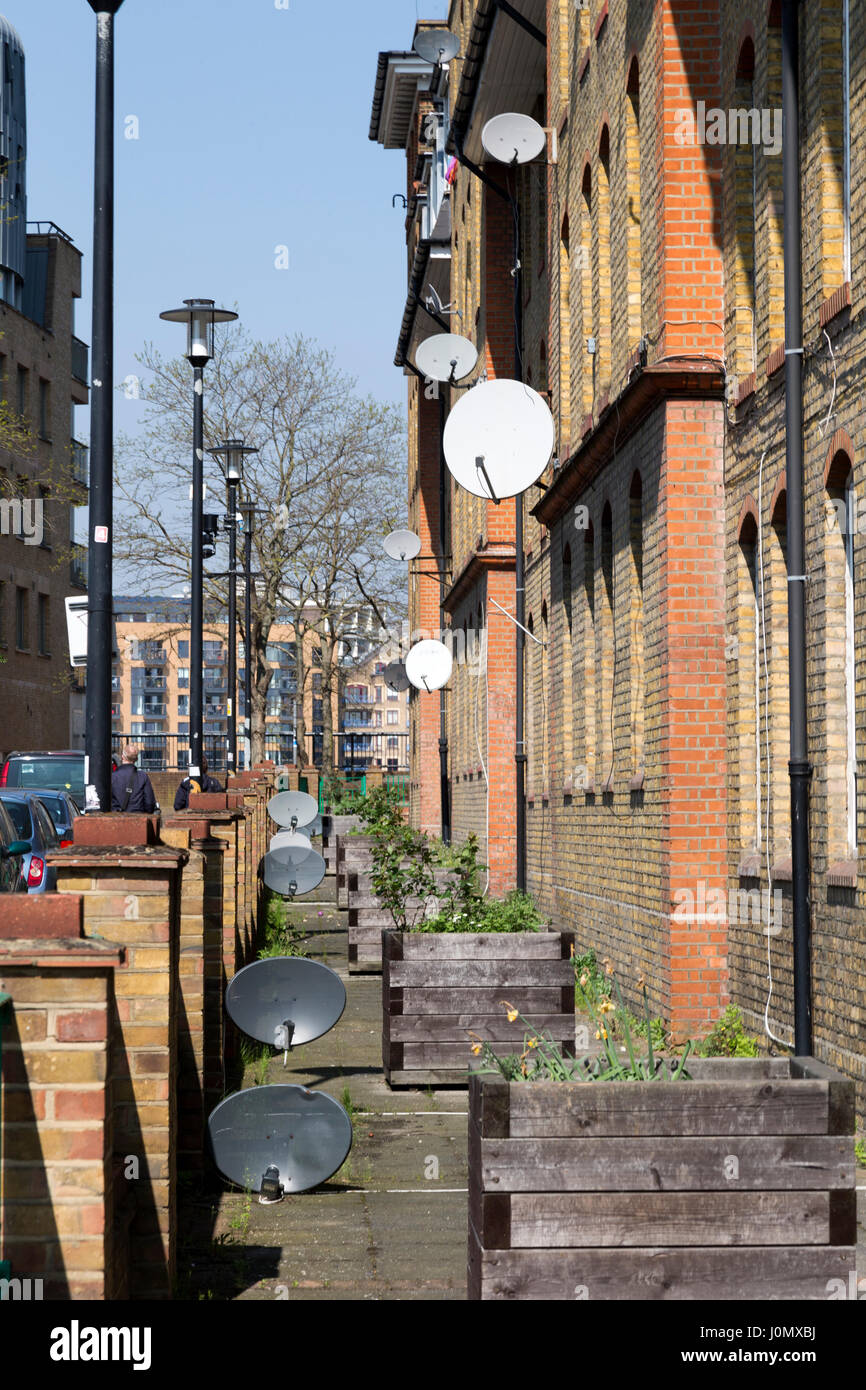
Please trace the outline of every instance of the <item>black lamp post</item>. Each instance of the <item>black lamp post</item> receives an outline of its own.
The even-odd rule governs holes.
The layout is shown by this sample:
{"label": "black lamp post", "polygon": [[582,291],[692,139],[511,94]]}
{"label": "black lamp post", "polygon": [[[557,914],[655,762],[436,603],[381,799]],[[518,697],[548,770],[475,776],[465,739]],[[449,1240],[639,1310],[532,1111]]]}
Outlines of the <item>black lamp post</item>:
{"label": "black lamp post", "polygon": [[160,319],[187,324],[187,356],[194,369],[191,589],[190,632],[190,744],[188,773],[190,778],[200,777],[203,751],[203,543],[202,530],[203,496],[203,369],[214,354],[214,324],[238,319],[236,312],[215,308],[213,300],[191,299],[184,301],[185,307],[161,313]]}
{"label": "black lamp post", "polygon": [[252,502],[245,502],[240,504],[239,510],[243,517],[244,531],[244,563],[245,585],[244,624],[245,647],[244,692],[244,730],[245,752],[245,772],[251,767],[251,693],[252,689],[251,612],[252,568],[252,531],[254,518],[257,510]]}
{"label": "black lamp post", "polygon": [[112,589],[113,465],[113,270],[114,216],[114,65],[113,24],[123,0],[88,0],[97,17],[96,62],[91,409],[91,463],[89,505],[88,640],[86,698],[86,752],[88,760],[88,781],[95,789],[101,810],[111,809],[111,673],[113,610]]}
{"label": "black lamp post", "polygon": [[223,467],[227,485],[228,499],[228,512],[225,524],[229,537],[228,659],[228,725],[227,772],[234,773],[237,765],[237,726],[236,709],[237,687],[237,523],[239,519],[237,500],[237,491],[242,479],[244,455],[259,452],[253,447],[245,446],[243,440],[228,440],[222,445],[207,451],[219,459]]}

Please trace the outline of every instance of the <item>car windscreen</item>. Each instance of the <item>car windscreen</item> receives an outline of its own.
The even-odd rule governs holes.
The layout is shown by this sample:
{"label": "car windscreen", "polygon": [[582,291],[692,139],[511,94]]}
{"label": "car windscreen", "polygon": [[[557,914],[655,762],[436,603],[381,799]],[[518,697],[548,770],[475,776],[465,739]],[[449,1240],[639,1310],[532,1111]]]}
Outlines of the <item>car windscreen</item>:
{"label": "car windscreen", "polygon": [[67,791],[76,796],[83,798],[84,792],[84,760],[80,758],[33,758],[11,759],[6,784],[23,788],[50,787]]}
{"label": "car windscreen", "polygon": [[28,806],[26,802],[3,798],[3,804],[13,823],[17,838],[31,840],[33,833],[32,822]]}
{"label": "car windscreen", "polygon": [[54,796],[40,790],[36,793],[40,801],[46,809],[56,827],[62,826],[66,827],[70,824],[71,814],[63,797],[59,796]]}

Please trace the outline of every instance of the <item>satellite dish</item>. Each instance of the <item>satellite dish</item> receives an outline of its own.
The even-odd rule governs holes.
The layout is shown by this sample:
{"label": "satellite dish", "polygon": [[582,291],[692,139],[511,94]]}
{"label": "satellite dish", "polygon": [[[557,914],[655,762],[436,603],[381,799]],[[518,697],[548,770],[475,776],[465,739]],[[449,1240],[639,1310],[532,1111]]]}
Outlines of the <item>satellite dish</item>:
{"label": "satellite dish", "polygon": [[415,52],[426,61],[444,66],[459,54],[460,43],[459,38],[448,29],[421,30],[415,37],[413,45]]}
{"label": "satellite dish", "polygon": [[411,683],[408,678],[404,665],[399,662],[393,662],[387,666],[382,674],[382,679],[388,688],[398,693],[402,693],[409,689]]}
{"label": "satellite dish", "polygon": [[480,383],[462,397],[450,412],[443,435],[443,448],[449,470],[459,484],[472,494],[495,502],[520,494],[537,481],[552,456],[555,434],[553,415],[544,399],[528,385],[514,380],[496,379]]}
{"label": "satellite dish", "polygon": [[318,802],[312,797],[302,792],[282,792],[270,799],[267,808],[271,819],[284,828],[302,828],[313,821],[318,813]]}
{"label": "satellite dish", "polygon": [[[290,862],[301,862],[312,849],[311,841],[308,836],[309,827],[305,827],[305,833],[283,829],[271,838],[268,850],[272,853],[278,850],[290,851],[288,858]],[[290,852],[294,850],[294,858]]]}
{"label": "satellite dish", "polygon": [[419,344],[415,358],[417,368],[429,379],[441,382],[458,381],[469,375],[476,366],[478,359],[477,350],[469,340],[457,334],[437,334]]}
{"label": "satellite dish", "polygon": [[279,849],[265,855],[262,861],[262,871],[265,884],[274,892],[284,897],[292,897],[310,892],[322,882],[326,872],[326,862],[320,854],[311,848],[303,857],[286,858],[293,853],[284,849]]}
{"label": "satellite dish", "polygon": [[302,832],[286,830],[281,830],[271,838],[269,848],[271,852],[297,842],[301,839],[305,839],[311,850],[310,838],[322,835],[322,825],[321,818],[318,814],[316,818],[312,823],[305,825]]}
{"label": "satellite dish", "polygon": [[338,975],[326,965],[301,957],[274,957],[257,961],[243,968],[233,977],[226,990],[226,1007],[231,1018],[245,1034],[278,1048],[296,1047],[320,1037],[333,1028],[343,1014],[346,1004],[346,989]]}
{"label": "satellite dish", "polygon": [[504,113],[494,117],[484,125],[481,136],[483,148],[490,156],[505,164],[530,162],[540,154],[547,144],[545,130],[531,117],[516,113]]}
{"label": "satellite dish", "polygon": [[352,1146],[352,1123],[342,1106],[323,1091],[311,1091],[299,1085],[284,1084],[252,1087],[228,1097],[215,1108],[208,1119],[208,1130],[215,1164],[224,1176],[241,1188],[261,1193],[269,1201],[278,1201],[284,1192],[304,1192],[326,1181],[342,1166]]}
{"label": "satellite dish", "polygon": [[383,547],[387,555],[394,560],[407,561],[413,559],[421,552],[421,539],[414,533],[407,530],[397,530],[388,535],[383,542]]}
{"label": "satellite dish", "polygon": [[406,674],[412,685],[419,689],[430,692],[443,688],[450,678],[453,666],[452,654],[444,644],[435,640],[427,639],[416,644],[407,655],[405,664]]}

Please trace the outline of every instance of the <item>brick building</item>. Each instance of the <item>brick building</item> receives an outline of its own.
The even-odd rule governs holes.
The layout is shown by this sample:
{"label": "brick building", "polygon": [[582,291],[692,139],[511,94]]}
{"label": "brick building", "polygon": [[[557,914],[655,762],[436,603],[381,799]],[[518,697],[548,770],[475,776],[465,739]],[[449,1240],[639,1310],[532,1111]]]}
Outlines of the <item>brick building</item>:
{"label": "brick building", "polygon": [[[445,608],[455,629],[479,629],[487,646],[486,681],[458,664],[445,705],[454,838],[483,823],[489,785],[494,891],[514,883],[514,645],[512,624],[489,601],[514,612],[514,506],[474,500],[445,477],[445,508],[439,508],[439,405],[411,368],[418,342],[441,329],[424,309],[430,283],[480,353],[479,374],[514,376],[513,223],[518,218],[522,288],[522,379],[548,395],[558,437],[550,467],[523,499],[526,577],[526,799],[528,886],[550,914],[616,962],[625,983],[645,975],[654,1008],[680,1032],[702,1033],[732,997],[758,1032],[767,1003],[772,1034],[792,1042],[781,132],[781,7],[766,0],[658,0],[644,4],[519,0],[522,23],[490,0],[452,3],[448,23],[460,41],[460,60],[422,71],[416,54],[381,54],[370,136],[407,153],[409,288],[395,360],[408,364],[410,523],[423,539],[422,557],[448,563]],[[864,202],[866,16],[850,0],[823,0],[800,9],[807,587],[815,1053],[866,1083],[866,919],[856,857],[864,810],[856,775],[866,716],[858,480],[861,332],[857,285],[866,249],[857,210]],[[438,829],[439,705],[423,695],[413,700],[413,818]],[[486,120],[504,110],[533,115],[548,133],[545,154],[517,171],[486,161],[479,136]],[[446,193],[450,246],[436,241],[429,218],[438,127],[457,162]],[[411,622],[420,629],[440,626],[436,584],[410,580]],[[514,195],[510,206],[465,161],[471,161]]]}

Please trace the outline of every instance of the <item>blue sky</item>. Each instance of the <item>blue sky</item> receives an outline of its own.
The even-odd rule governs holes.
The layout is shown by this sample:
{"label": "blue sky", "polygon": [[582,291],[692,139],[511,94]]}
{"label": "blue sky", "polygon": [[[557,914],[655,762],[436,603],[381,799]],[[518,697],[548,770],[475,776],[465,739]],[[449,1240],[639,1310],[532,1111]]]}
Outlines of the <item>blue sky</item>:
{"label": "blue sky", "polygon": [[[336,351],[339,365],[357,377],[360,390],[404,404],[404,380],[392,363],[405,295],[405,250],[401,210],[391,208],[391,196],[405,185],[403,158],[367,140],[378,51],[410,47],[416,17],[445,19],[448,0],[377,0],[372,4],[312,0],[243,0],[126,0],[116,19],[116,383],[135,370],[135,355],[149,338],[169,353],[180,351],[183,329],[158,322],[159,311],[200,295],[237,308],[245,325],[256,337],[271,338],[300,330]],[[20,33],[25,48],[28,116],[28,220],[54,220],[84,252],[83,298],[76,305],[78,335],[89,342],[95,17],[84,0],[0,0],[0,9]],[[116,430],[133,431],[141,405],[117,395]],[[275,269],[275,247],[288,247],[289,270]],[[128,117],[137,117],[138,139],[125,139]],[[80,410],[77,433],[87,437],[87,411]]]}

